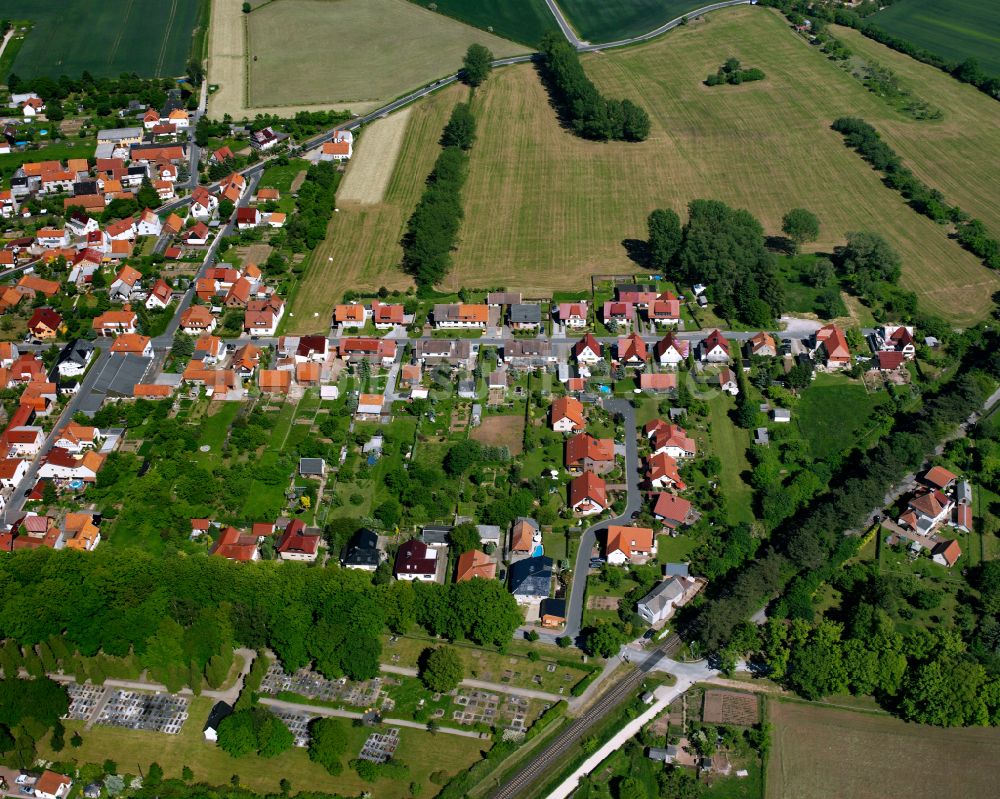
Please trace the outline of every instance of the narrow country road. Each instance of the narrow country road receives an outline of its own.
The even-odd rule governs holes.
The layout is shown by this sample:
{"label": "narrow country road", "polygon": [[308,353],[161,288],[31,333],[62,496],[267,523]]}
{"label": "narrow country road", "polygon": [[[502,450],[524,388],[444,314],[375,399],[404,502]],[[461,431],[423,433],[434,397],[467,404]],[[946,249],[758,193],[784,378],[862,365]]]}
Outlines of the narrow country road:
{"label": "narrow country road", "polygon": [[[508,694],[555,703],[565,698],[560,695],[538,690],[504,685],[473,679],[464,679],[460,682],[462,686]],[[413,677],[417,677],[419,673],[417,669],[413,668],[381,664],[380,670],[387,673]]]}

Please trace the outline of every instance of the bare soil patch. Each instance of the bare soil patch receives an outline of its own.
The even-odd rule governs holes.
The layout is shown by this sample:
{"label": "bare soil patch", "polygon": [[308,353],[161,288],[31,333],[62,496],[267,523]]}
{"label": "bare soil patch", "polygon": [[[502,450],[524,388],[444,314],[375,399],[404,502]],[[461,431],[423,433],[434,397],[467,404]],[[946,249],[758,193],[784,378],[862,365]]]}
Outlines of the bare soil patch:
{"label": "bare soil patch", "polygon": [[492,416],[485,418],[480,425],[472,431],[471,438],[485,444],[493,446],[506,446],[513,457],[519,455],[523,449],[524,419],[519,415],[511,415],[507,416]]}
{"label": "bare soil patch", "polygon": [[411,106],[384,119],[378,120],[366,127],[361,135],[344,179],[339,188],[337,200],[338,206],[354,203],[361,205],[374,205],[382,201],[394,170],[403,141],[412,109]]}

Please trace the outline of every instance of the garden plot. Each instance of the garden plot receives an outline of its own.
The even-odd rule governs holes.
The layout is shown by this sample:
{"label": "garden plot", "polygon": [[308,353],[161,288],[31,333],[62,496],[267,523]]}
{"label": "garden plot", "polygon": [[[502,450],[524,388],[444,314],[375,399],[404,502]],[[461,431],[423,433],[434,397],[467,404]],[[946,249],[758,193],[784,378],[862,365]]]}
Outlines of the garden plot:
{"label": "garden plot", "polygon": [[710,690],[705,692],[702,718],[704,722],[714,724],[722,724],[742,726],[752,726],[759,722],[759,704],[757,696],[751,694],[731,691]]}
{"label": "garden plot", "polygon": [[351,682],[345,678],[330,680],[308,669],[301,669],[290,675],[284,672],[279,664],[272,663],[261,685],[261,692],[276,696],[285,691],[290,692],[313,699],[329,702],[338,702],[357,707],[372,707],[377,701],[381,692],[382,682],[380,678],[362,682]]}
{"label": "garden plot", "polygon": [[113,694],[99,714],[96,724],[172,734],[179,733],[184,722],[188,717],[189,698],[163,694],[149,694],[122,690],[118,690]]}
{"label": "garden plot", "polygon": [[89,719],[105,691],[104,686],[82,685],[75,683],[71,683],[66,686],[70,701],[67,713],[61,718],[72,720],[85,720]]}

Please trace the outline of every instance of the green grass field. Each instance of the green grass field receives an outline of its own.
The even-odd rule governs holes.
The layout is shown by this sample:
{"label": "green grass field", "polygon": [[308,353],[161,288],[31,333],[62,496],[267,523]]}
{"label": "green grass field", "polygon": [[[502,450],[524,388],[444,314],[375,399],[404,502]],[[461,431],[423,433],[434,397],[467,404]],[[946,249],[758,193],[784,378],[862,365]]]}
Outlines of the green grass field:
{"label": "green grass field", "polygon": [[55,78],[64,74],[77,78],[85,70],[98,77],[116,76],[124,72],[135,72],[142,76],[178,76],[184,74],[201,5],[208,0],[33,0],[3,0],[0,11],[4,18],[30,19],[34,24],[14,62],[12,71],[23,78],[43,75]]}
{"label": "green grass field", "polygon": [[973,56],[988,73],[1000,76],[1000,7],[996,3],[979,0],[907,0],[894,4],[870,18],[877,26],[918,46],[958,63]]}
{"label": "green grass field", "polygon": [[731,523],[752,522],[754,518],[752,506],[752,488],[745,480],[743,475],[750,472],[751,468],[747,455],[749,444],[749,435],[747,431],[737,427],[729,417],[729,412],[734,406],[734,401],[727,394],[720,394],[709,401],[710,410],[708,422],[711,433],[711,453],[720,459],[721,465],[719,479],[727,499],[726,511]]}
{"label": "green grass field", "polygon": [[595,43],[615,41],[646,33],[675,18],[706,4],[697,0],[556,0],[581,39]]}
{"label": "green grass field", "polygon": [[395,781],[383,778],[372,784],[365,783],[347,764],[360,750],[371,730],[345,723],[347,750],[343,758],[344,771],[336,777],[329,775],[323,767],[309,760],[306,748],[295,748],[269,760],[253,756],[234,758],[203,738],[202,730],[213,701],[206,697],[197,697],[191,702],[188,719],[177,735],[97,726],[86,732],[81,721],[65,721],[68,732],[80,731],[84,743],[78,748],[67,748],[57,755],[41,746],[40,755],[59,762],[103,763],[108,757],[116,761],[121,773],[136,773],[140,766],[145,773],[152,762],[159,763],[168,778],[179,778],[184,765],[191,768],[196,782],[227,786],[232,775],[239,774],[241,786],[262,794],[278,792],[280,778],[289,777],[295,791],[313,791],[351,795],[369,791],[381,799],[402,799],[410,796],[409,782],[417,782],[423,786],[423,796],[433,796],[437,787],[427,779],[432,771],[443,770],[450,776],[466,768],[479,759],[479,751],[490,742],[455,736],[435,735],[419,730],[402,728],[396,758],[409,767],[407,780]]}
{"label": "green grass field", "polygon": [[547,31],[558,31],[558,27],[544,0],[410,0],[424,8],[434,5],[437,12],[511,40],[535,48]]}
{"label": "green grass field", "polygon": [[[791,207],[808,207],[821,218],[821,239],[808,249],[831,252],[850,230],[878,230],[902,254],[904,286],[917,292],[926,308],[961,324],[984,318],[1000,278],[950,240],[944,228],[912,211],[828,126],[840,114],[860,115],[876,126],[920,177],[1000,232],[1000,162],[987,154],[1000,148],[1000,105],[971,87],[961,86],[937,70],[901,57],[917,66],[922,95],[943,109],[947,117],[940,123],[916,122],[902,116],[790,31],[781,17],[766,8],[740,7],[717,12],[646,45],[583,57],[587,72],[607,96],[632,98],[648,109],[653,127],[649,139],[641,144],[588,142],[562,129],[532,66],[516,66],[497,71],[476,95],[479,131],[464,192],[466,213],[452,272],[443,288],[496,284],[495,274],[505,275],[507,286],[534,293],[585,285],[592,274],[636,270],[622,241],[645,237],[647,213],[655,207],[670,207],[682,214],[692,198],[715,198],[755,213],[769,234],[778,234],[783,214]],[[702,85],[705,76],[731,55],[765,70],[766,80],[715,93]],[[896,69],[895,58],[878,58]]]}
{"label": "green grass field", "polygon": [[805,390],[793,416],[804,438],[809,442],[811,453],[816,460],[823,460],[851,448],[870,425],[869,419],[873,410],[888,400],[886,393],[868,394],[864,386],[841,375],[818,373],[813,383]]}
{"label": "green grass field", "polygon": [[766,799],[826,799],[830,797],[851,797],[855,799],[882,799],[889,796],[913,799],[938,799],[943,796],[983,799],[997,795],[993,767],[1000,742],[1000,730],[978,728],[946,729],[907,723],[889,716],[832,709],[813,704],[768,701],[768,720],[773,726],[766,784]]}
{"label": "green grass field", "polygon": [[311,0],[276,0],[252,12],[248,17],[249,97],[251,106],[275,106],[310,103],[385,102],[460,68],[464,52],[473,41],[484,44],[499,57],[527,51],[525,47],[402,0],[338,0],[334,2]]}

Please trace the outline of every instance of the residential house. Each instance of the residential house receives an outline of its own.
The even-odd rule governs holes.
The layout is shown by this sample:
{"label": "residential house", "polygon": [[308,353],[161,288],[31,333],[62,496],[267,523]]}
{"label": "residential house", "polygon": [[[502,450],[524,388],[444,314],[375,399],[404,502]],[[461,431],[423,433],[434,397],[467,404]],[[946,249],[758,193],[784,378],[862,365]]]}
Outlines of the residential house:
{"label": "residential house", "polygon": [[724,368],[718,373],[717,378],[719,386],[722,391],[736,397],[739,393],[739,385],[735,373],[730,368]]}
{"label": "residential house", "polygon": [[438,304],[434,305],[432,314],[435,326],[439,329],[485,329],[489,320],[489,309],[487,305],[469,304],[461,303],[459,304]]}
{"label": "residential house", "polygon": [[248,302],[244,320],[244,329],[247,334],[253,336],[274,336],[285,311],[283,299],[273,295],[265,300],[252,300]]}
{"label": "residential house", "polygon": [[348,543],[343,562],[343,567],[374,572],[382,561],[383,555],[378,546],[378,535],[370,529],[364,528],[357,531]]}
{"label": "residential house", "polygon": [[70,242],[66,230],[62,228],[47,228],[40,228],[35,235],[35,242],[39,247],[47,249],[67,247]]}
{"label": "residential house", "polygon": [[131,216],[130,217],[107,224],[105,228],[105,232],[112,241],[132,241],[136,238],[137,232],[137,226],[135,221]]}
{"label": "residential house", "polygon": [[432,339],[419,339],[416,343],[414,353],[415,358],[421,363],[430,366],[448,364],[454,367],[465,365],[472,369],[472,351],[471,342],[466,340]]}
{"label": "residential house", "polygon": [[540,602],[548,597],[551,591],[552,571],[553,562],[551,558],[544,556],[523,559],[512,564],[509,568],[509,585],[511,593],[519,604],[530,604]]}
{"label": "residential house", "polygon": [[56,311],[48,307],[40,307],[34,311],[27,324],[27,328],[34,339],[42,341],[55,339],[63,325],[63,319]]}
{"label": "residential house", "polygon": [[542,538],[539,524],[535,519],[528,517],[518,517],[512,527],[510,545],[507,557],[511,560],[531,555],[541,543]]}
{"label": "residential house", "polygon": [[565,467],[572,472],[580,472],[587,471],[603,475],[614,469],[615,463],[615,444],[613,438],[598,439],[585,432],[581,432],[566,440],[565,451]]}
{"label": "residential house", "polygon": [[657,549],[656,538],[651,528],[610,525],[607,529],[606,537],[605,556],[609,564],[618,565],[635,562],[644,562],[648,557],[655,556]]}
{"label": "residential house", "polygon": [[91,450],[76,455],[62,448],[53,447],[44,458],[38,470],[38,477],[42,479],[65,480],[80,480],[90,483],[95,483],[97,474],[104,464],[105,456]]}
{"label": "residential house", "polygon": [[29,461],[21,458],[8,458],[0,459],[0,486],[10,489],[15,488],[24,478],[27,474],[29,465]]}
{"label": "residential house", "polygon": [[658,295],[655,300],[647,305],[647,318],[656,325],[665,326],[676,326],[680,324],[680,300],[671,292],[667,291]]}
{"label": "residential house", "polygon": [[477,578],[490,580],[495,578],[497,566],[496,562],[483,552],[476,550],[470,550],[465,552],[459,557],[456,570],[456,582],[461,582]]}
{"label": "residential house", "polygon": [[172,297],[172,288],[162,278],[157,280],[147,296],[144,304],[147,310],[160,310],[164,309],[170,304]]}
{"label": "residential house", "polygon": [[761,331],[750,338],[746,344],[746,351],[748,356],[775,357],[779,351],[774,337],[769,332]]}
{"label": "residential house", "polygon": [[205,221],[211,218],[218,208],[218,198],[203,187],[199,186],[192,191],[190,198],[189,212],[191,217],[197,220]]}
{"label": "residential house", "polygon": [[654,518],[662,522],[665,528],[669,529],[675,535],[677,528],[693,523],[696,517],[691,504],[688,500],[670,493],[656,493],[653,505],[653,512]]}
{"label": "residential house", "polygon": [[136,234],[139,236],[159,236],[162,231],[162,222],[157,214],[152,210],[147,208],[141,214],[138,222],[136,226]]}
{"label": "residential house", "polygon": [[287,394],[291,386],[291,372],[287,370],[272,370],[262,369],[259,374],[258,383],[260,389],[262,393]]}
{"label": "residential house", "polygon": [[699,344],[699,358],[702,362],[715,363],[727,363],[730,359],[730,352],[729,343],[718,329],[710,332],[706,338]]}
{"label": "residential house", "polygon": [[961,555],[961,550],[960,546],[956,540],[942,540],[934,546],[931,552],[932,559],[939,564],[949,568],[955,565]]}
{"label": "residential house", "polygon": [[665,452],[660,452],[649,457],[647,461],[646,477],[649,485],[655,489],[673,488],[677,490],[683,490],[687,487],[680,477],[677,461]]}
{"label": "residential house", "polygon": [[60,529],[64,548],[87,552],[94,551],[101,541],[101,536],[99,528],[94,522],[94,515],[87,513],[66,513]]}
{"label": "residential house", "polygon": [[149,358],[153,356],[153,348],[149,337],[133,333],[124,333],[117,337],[111,346],[111,353],[124,355],[131,354]]}
{"label": "residential house", "polygon": [[689,351],[690,342],[686,340],[682,340],[676,337],[674,333],[670,332],[662,339],[657,342],[654,347],[654,354],[657,361],[662,365],[676,366],[687,359]]}
{"label": "residential house", "polygon": [[556,399],[552,404],[550,414],[552,430],[558,432],[572,432],[585,429],[586,423],[582,404],[577,398],[565,396]]}
{"label": "residential house", "polygon": [[437,571],[439,550],[428,546],[418,539],[411,539],[403,544],[398,550],[394,568],[394,575],[397,580],[420,581],[428,582],[434,581]]}
{"label": "residential house", "polygon": [[594,515],[602,512],[609,507],[605,481],[600,477],[592,472],[587,471],[572,480],[569,485],[569,504],[573,511],[582,516]]}
{"label": "residential house", "polygon": [[644,426],[644,431],[650,440],[652,454],[665,453],[676,459],[695,456],[697,449],[696,443],[689,437],[684,429],[675,423],[667,423],[659,419],[653,419]]}
{"label": "residential house", "polygon": [[251,206],[239,207],[236,210],[236,222],[238,230],[246,230],[254,228],[258,226],[262,223],[262,215],[258,208]]}
{"label": "residential house", "polygon": [[129,309],[106,311],[93,319],[92,325],[98,336],[115,336],[124,333],[136,333],[138,328],[138,318],[136,313]]}
{"label": "residential house", "polygon": [[830,324],[819,329],[815,334],[814,347],[814,353],[818,351],[828,370],[837,370],[849,367],[851,363],[851,353],[845,335],[837,326]]}
{"label": "residential house", "polygon": [[400,304],[384,304],[376,301],[371,303],[371,311],[372,319],[376,328],[380,330],[391,330],[404,324],[404,306]]}
{"label": "residential house", "polygon": [[548,367],[554,365],[558,362],[558,358],[554,351],[552,343],[547,339],[530,338],[532,339],[516,339],[506,340],[503,346],[504,362],[509,368],[516,370],[531,370]]}
{"label": "residential house", "polygon": [[916,355],[914,332],[914,328],[910,326],[887,324],[878,328],[872,336],[872,343],[875,353],[888,352],[901,353],[906,360],[912,360]]}
{"label": "residential house", "polygon": [[640,390],[653,393],[666,393],[676,391],[678,377],[676,373],[672,372],[650,373],[644,372],[639,377],[639,386]]}
{"label": "residential house", "polygon": [[72,789],[73,781],[68,777],[53,771],[46,769],[35,783],[33,787],[36,799],[63,799],[69,795]]}
{"label": "residential house", "polygon": [[31,425],[10,425],[4,432],[2,449],[6,448],[6,456],[20,458],[33,458],[38,455],[45,440],[43,427]]}
{"label": "residential house", "polygon": [[381,394],[359,394],[357,410],[355,411],[354,418],[359,421],[372,421],[376,422],[381,421],[382,416],[385,411],[385,397]]}
{"label": "residential house", "polygon": [[617,359],[625,366],[635,368],[644,368],[648,355],[647,346],[641,337],[634,333],[626,338],[618,340],[616,346]]}
{"label": "residential house", "polygon": [[940,466],[933,466],[923,475],[922,481],[933,488],[943,492],[949,490],[959,478],[948,470]]}
{"label": "residential house", "polygon": [[195,343],[195,357],[200,359],[204,364],[215,364],[225,353],[225,346],[220,338],[207,333],[200,336]]}
{"label": "residential house", "polygon": [[366,321],[367,315],[364,305],[357,303],[351,303],[336,306],[334,316],[335,323],[346,328],[359,328],[363,327]]}
{"label": "residential house", "polygon": [[182,333],[192,336],[199,336],[206,333],[212,333],[217,325],[217,319],[206,306],[198,305],[191,305],[181,313],[179,322]]}
{"label": "residential house", "polygon": [[573,329],[580,329],[586,327],[588,318],[588,303],[582,302],[576,302],[560,303],[558,306],[558,317],[560,322],[567,327]]}
{"label": "residential house", "polygon": [[365,359],[371,364],[380,364],[387,367],[391,365],[395,359],[397,352],[397,344],[395,340],[378,338],[346,338],[341,340],[340,347],[340,356],[352,364]]}
{"label": "residential house", "polygon": [[251,147],[256,150],[266,151],[277,145],[281,139],[270,126],[251,133],[249,139]]}
{"label": "residential house", "polygon": [[96,427],[81,425],[71,421],[64,426],[57,436],[54,445],[75,455],[80,454],[89,449],[94,449],[98,446],[100,439],[100,432]]}
{"label": "residential house", "polygon": [[24,296],[31,298],[35,297],[38,292],[47,297],[51,297],[58,293],[60,286],[59,282],[42,279],[32,274],[24,274],[14,288]]}
{"label": "residential house", "polygon": [[353,151],[353,135],[351,131],[343,130],[335,130],[332,139],[322,144],[319,157],[320,161],[341,161],[348,160],[352,157]]}
{"label": "residential house", "polygon": [[655,625],[661,623],[672,616],[677,608],[686,603],[697,591],[699,584],[695,579],[678,575],[669,578],[661,582],[648,594],[637,602],[637,612],[648,624]]}
{"label": "residential house", "polygon": [[573,347],[573,353],[578,363],[582,364],[593,365],[603,359],[603,353],[601,344],[591,333],[587,333],[584,337],[575,343]]}
{"label": "residential house", "polygon": [[275,549],[280,559],[286,561],[314,562],[318,556],[319,548],[322,538],[318,531],[311,533],[307,532],[303,521],[298,518],[289,522]]}
{"label": "residential house", "polygon": [[207,244],[210,237],[210,230],[208,226],[202,222],[198,222],[197,224],[183,232],[180,237],[184,244],[188,246],[203,246]]}
{"label": "residential house", "polygon": [[112,283],[109,288],[109,299],[114,302],[125,302],[129,300],[136,291],[140,288],[142,276],[141,272],[131,266],[125,265],[121,269]]}
{"label": "residential house", "polygon": [[255,561],[260,558],[258,546],[259,542],[257,536],[245,534],[231,526],[227,526],[221,532],[211,550],[211,554],[220,556],[230,560],[242,562]]}
{"label": "residential house", "polygon": [[539,305],[532,303],[517,303],[509,306],[508,315],[509,324],[512,330],[525,331],[537,331],[541,323],[541,309]]}
{"label": "residential house", "polygon": [[613,301],[608,301],[604,303],[602,311],[602,318],[606,326],[618,329],[628,329],[634,319],[635,309],[633,305],[629,303]]}
{"label": "residential house", "polygon": [[939,490],[930,490],[916,494],[909,499],[907,509],[899,518],[899,524],[922,535],[929,535],[941,524],[950,518],[954,505],[953,500]]}

